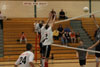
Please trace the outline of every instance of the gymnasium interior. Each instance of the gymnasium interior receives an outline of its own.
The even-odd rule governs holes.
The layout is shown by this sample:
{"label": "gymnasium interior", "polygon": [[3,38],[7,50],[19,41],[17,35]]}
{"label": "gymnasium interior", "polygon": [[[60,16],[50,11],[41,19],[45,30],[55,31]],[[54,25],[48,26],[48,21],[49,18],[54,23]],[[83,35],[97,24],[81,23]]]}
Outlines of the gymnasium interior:
{"label": "gymnasium interior", "polygon": [[[98,28],[97,26],[100,26],[100,0],[0,0],[0,13],[1,11],[0,17],[2,14],[3,19],[0,19],[0,67],[14,67],[14,65],[20,54],[24,52],[26,49],[26,43],[20,43],[19,41],[21,32],[23,32],[25,33],[27,38],[27,42],[32,44],[33,45],[34,61],[33,59],[34,67],[40,67],[40,50],[39,43],[40,39],[35,31],[34,27],[34,23],[37,21],[44,21],[46,24],[46,22],[48,19],[48,18],[50,11],[54,10],[56,13],[56,19],[53,27],[53,31],[57,29],[60,26],[58,25],[62,25],[63,29],[68,28],[76,33],[78,32],[80,33],[80,37],[83,41],[84,39],[84,44],[88,47],[92,46],[95,42],[95,36],[94,38],[95,32]],[[65,44],[62,44],[61,38],[57,39],[54,39],[54,40],[53,44],[57,45],[61,45],[59,46],[57,46],[51,45],[51,50],[49,59],[48,63],[49,67],[80,67],[78,58],[76,55],[77,50],[73,49],[67,48]],[[96,59],[94,52],[89,52],[89,54],[86,61],[86,67],[96,67]],[[67,42],[68,46],[76,48],[81,44],[78,42]],[[64,19],[60,19],[60,11],[63,10],[65,14],[65,18]],[[94,48],[91,50],[95,51]]]}

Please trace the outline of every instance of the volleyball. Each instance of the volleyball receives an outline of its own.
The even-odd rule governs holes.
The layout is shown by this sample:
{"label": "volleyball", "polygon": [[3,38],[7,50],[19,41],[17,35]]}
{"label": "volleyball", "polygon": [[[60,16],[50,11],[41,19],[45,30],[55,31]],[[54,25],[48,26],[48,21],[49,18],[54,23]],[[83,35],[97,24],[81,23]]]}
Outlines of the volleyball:
{"label": "volleyball", "polygon": [[89,8],[87,7],[85,7],[83,8],[84,12],[88,12],[89,10]]}

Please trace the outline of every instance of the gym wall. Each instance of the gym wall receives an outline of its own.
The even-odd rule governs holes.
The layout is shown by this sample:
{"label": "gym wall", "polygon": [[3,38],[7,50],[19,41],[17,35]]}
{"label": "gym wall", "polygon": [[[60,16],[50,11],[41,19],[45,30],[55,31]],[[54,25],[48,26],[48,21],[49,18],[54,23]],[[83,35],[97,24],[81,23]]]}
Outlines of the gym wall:
{"label": "gym wall", "polygon": [[[48,13],[53,9],[57,12],[57,16],[59,16],[59,12],[62,8],[63,9],[68,17],[73,17],[78,16],[86,13],[83,12],[83,9],[86,5],[88,7],[89,6],[89,2],[87,1],[44,1],[49,3],[47,4],[49,5],[43,6],[37,6],[37,17],[48,17]],[[24,18],[28,17],[29,18],[34,17],[34,6],[27,6],[23,5],[23,2],[25,1],[0,1],[0,9],[3,15],[10,18]],[[96,11],[100,10],[99,5],[100,7],[100,1],[92,1],[92,11]],[[100,17],[100,14],[96,14],[96,17]],[[30,2],[32,2],[31,0]]]}

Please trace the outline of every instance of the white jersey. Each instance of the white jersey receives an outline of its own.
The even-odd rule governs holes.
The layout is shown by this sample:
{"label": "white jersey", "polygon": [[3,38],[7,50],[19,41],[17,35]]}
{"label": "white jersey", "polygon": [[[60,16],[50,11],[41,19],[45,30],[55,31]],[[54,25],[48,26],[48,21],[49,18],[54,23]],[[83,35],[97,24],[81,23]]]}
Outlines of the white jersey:
{"label": "white jersey", "polygon": [[39,28],[39,23],[35,23],[34,22],[35,32],[39,32],[40,26]]}
{"label": "white jersey", "polygon": [[29,63],[29,62],[33,62],[34,56],[34,54],[30,51],[25,51],[25,52],[21,54],[15,64],[15,65],[19,65],[19,67],[31,67]]}
{"label": "white jersey", "polygon": [[52,28],[50,27],[46,30],[44,25],[41,29],[41,43],[44,45],[51,45],[53,42],[53,35]]}

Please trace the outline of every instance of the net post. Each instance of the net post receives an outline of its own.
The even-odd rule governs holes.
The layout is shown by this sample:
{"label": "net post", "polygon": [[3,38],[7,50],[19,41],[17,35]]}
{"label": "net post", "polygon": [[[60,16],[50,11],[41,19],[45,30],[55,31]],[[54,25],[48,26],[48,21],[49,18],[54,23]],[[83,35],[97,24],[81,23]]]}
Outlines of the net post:
{"label": "net post", "polygon": [[37,35],[36,33],[35,44],[35,62],[37,62]]}
{"label": "net post", "polygon": [[[38,43],[39,42],[40,44],[41,35],[38,35],[39,39]],[[40,48],[39,46],[38,48]]]}
{"label": "net post", "polygon": [[92,14],[93,19],[95,24],[97,28],[99,28],[98,21],[97,23],[96,18],[94,14]]}

